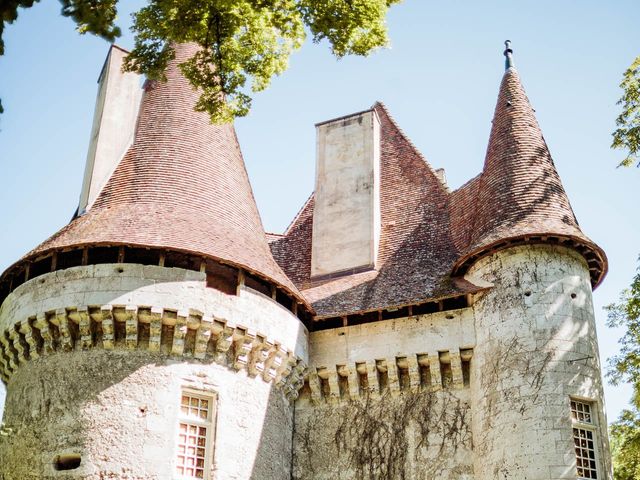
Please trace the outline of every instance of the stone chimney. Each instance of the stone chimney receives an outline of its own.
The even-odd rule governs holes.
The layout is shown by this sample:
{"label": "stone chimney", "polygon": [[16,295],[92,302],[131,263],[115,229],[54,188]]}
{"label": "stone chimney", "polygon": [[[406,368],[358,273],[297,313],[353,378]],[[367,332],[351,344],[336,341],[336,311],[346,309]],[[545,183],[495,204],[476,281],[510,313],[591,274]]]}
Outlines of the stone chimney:
{"label": "stone chimney", "polygon": [[380,160],[380,123],[374,109],[317,124],[317,154],[314,215],[313,222],[311,277],[320,277],[343,273],[351,273],[375,268],[380,231],[380,196],[379,192]]}
{"label": "stone chimney", "polygon": [[82,214],[91,207],[100,192],[133,141],[138,111],[142,95],[139,75],[134,73],[122,73],[122,62],[128,52],[114,45],[110,49],[98,81],[99,86],[83,184],[77,213]]}

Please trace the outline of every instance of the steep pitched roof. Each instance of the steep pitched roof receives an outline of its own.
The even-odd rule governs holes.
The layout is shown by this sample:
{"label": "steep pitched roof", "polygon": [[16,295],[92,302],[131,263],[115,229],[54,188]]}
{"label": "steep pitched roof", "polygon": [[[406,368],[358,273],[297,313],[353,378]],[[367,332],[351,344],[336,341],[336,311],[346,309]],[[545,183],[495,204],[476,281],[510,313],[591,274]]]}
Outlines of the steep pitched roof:
{"label": "steep pitched roof", "polygon": [[379,117],[381,125],[380,188],[381,234],[376,271],[369,271],[316,282],[311,281],[310,274],[313,209],[313,195],[307,202],[285,233],[284,237],[271,242],[272,251],[282,267],[312,304],[319,318],[371,311],[475,292],[483,289],[461,279],[451,279],[449,273],[458,253],[450,234],[449,192],[424,158],[396,124],[382,104],[378,102],[373,108]]}
{"label": "steep pitched roof", "polygon": [[380,189],[381,233],[377,269],[313,282],[310,274],[313,213],[313,194],[283,236],[271,241],[271,247],[278,262],[312,304],[317,313],[317,318],[341,316],[407,305],[480,291],[487,286],[474,285],[463,278],[465,271],[478,259],[496,250],[523,243],[547,243],[564,245],[581,253],[587,261],[594,287],[602,280],[607,268],[606,255],[580,229],[516,70],[510,58],[501,84],[483,172],[456,190],[450,193],[426,161],[396,124],[382,104],[373,106],[381,121]]}
{"label": "steep pitched roof", "polygon": [[[606,270],[606,256],[580,229],[530,104],[515,68],[511,66],[506,70],[501,83],[483,171],[479,178],[454,193],[454,229],[462,254],[456,263],[455,273],[463,273],[466,267],[485,252],[498,248],[507,241],[525,241],[546,242],[549,237],[560,237],[557,242],[567,242],[580,250],[587,260],[592,271],[592,281],[595,286],[600,282]],[[468,208],[459,206],[470,201],[475,205],[473,219],[463,213]]]}
{"label": "steep pitched roof", "polygon": [[89,245],[130,245],[170,249],[220,260],[251,271],[273,281],[301,299],[299,292],[273,259],[258,212],[233,125],[212,125],[207,114],[193,111],[199,94],[181,74],[178,64],[191,56],[197,47],[183,44],[175,46],[176,56],[166,70],[167,82],[147,82],[141,106],[133,144],[119,164],[89,211],[80,216],[28,254],[26,259],[57,249]]}

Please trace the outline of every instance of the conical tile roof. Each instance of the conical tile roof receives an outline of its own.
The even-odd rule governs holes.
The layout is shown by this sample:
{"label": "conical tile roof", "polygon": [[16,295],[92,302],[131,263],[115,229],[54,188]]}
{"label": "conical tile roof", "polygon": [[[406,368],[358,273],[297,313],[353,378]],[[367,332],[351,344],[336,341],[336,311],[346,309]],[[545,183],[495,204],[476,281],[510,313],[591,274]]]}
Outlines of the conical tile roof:
{"label": "conical tile roof", "polygon": [[178,65],[193,54],[197,47],[193,45],[176,45],[176,59],[171,61],[166,72],[167,82],[147,82],[139,114],[133,143],[90,209],[32,251],[22,260],[40,256],[50,250],[89,245],[130,245],[173,250],[215,259],[246,269],[280,285],[300,299],[301,295],[275,262],[270,251],[254,198],[233,125],[212,125],[207,114],[193,111],[199,94],[182,75]]}
{"label": "conical tile roof", "polygon": [[532,108],[522,86],[517,70],[509,64],[501,83],[483,171],[474,186],[476,190],[475,211],[468,237],[468,243],[454,270],[464,270],[463,265],[489,251],[507,246],[512,242],[553,242],[569,244],[579,250],[586,258],[592,271],[592,282],[596,285],[602,278],[606,270],[606,258],[603,251],[582,233],[555,167]]}

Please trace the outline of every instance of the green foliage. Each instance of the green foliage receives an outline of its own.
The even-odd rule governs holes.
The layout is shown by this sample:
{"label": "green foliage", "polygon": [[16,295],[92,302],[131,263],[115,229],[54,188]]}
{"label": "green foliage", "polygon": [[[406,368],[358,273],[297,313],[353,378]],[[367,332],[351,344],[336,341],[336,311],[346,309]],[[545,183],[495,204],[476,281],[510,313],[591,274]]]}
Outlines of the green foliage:
{"label": "green foliage", "polygon": [[[72,18],[76,22],[78,32],[82,34],[92,33],[113,42],[121,33],[120,29],[114,25],[117,13],[116,6],[117,0],[60,0],[62,7],[61,11],[62,15]],[[18,8],[31,8],[38,0],[1,0],[0,5],[0,45],[0,55],[4,55],[4,43],[2,36],[4,25],[13,23],[18,17]]]}
{"label": "green foliage", "polygon": [[[333,53],[338,59],[348,54],[367,55],[377,48],[386,46],[388,42],[385,20],[389,7],[401,0],[150,0],[148,4],[134,15],[135,47],[125,61],[125,69],[143,74],[152,79],[162,80],[164,69],[175,54],[172,45],[190,42],[200,46],[200,50],[191,58],[179,64],[183,74],[201,94],[195,109],[208,112],[213,123],[225,123],[248,113],[251,105],[250,93],[262,91],[269,86],[271,79],[287,69],[290,54],[301,47],[306,37],[305,26],[312,33],[314,43],[327,39]],[[117,0],[61,0],[63,15],[73,18],[80,33],[91,32],[112,41],[121,33],[114,24]],[[29,8],[35,0],[5,0],[0,10],[4,24],[16,20],[18,7]],[[0,55],[4,52],[0,42]]]}
{"label": "green foliage", "polygon": [[631,384],[633,388],[633,404],[640,409],[640,266],[630,286],[622,292],[618,303],[608,305],[604,308],[608,313],[608,319],[607,323],[609,327],[624,327],[626,331],[619,341],[621,346],[620,353],[609,360],[609,366],[608,377],[615,386],[623,381]]}
{"label": "green foliage", "polygon": [[640,479],[640,414],[638,410],[634,408],[633,410],[624,410],[618,420],[610,426],[610,436],[615,480],[635,480]]}
{"label": "green foliage", "polygon": [[640,56],[638,56],[624,74],[623,79],[620,86],[623,90],[623,95],[617,103],[622,106],[622,111],[616,120],[617,129],[613,133],[613,141],[611,147],[613,148],[626,150],[628,153],[626,157],[618,166],[630,166],[636,163],[640,167]]}
{"label": "green foliage", "polygon": [[248,93],[261,91],[268,87],[272,78],[287,70],[290,53],[301,47],[305,39],[305,25],[310,28],[315,42],[326,38],[330,42],[333,53],[338,57],[350,54],[365,55],[387,43],[385,17],[389,6],[400,0],[153,0],[136,14],[133,29],[136,33],[135,47],[126,61],[125,69],[145,74],[150,78],[161,79],[167,63],[174,55],[172,44],[190,42],[197,44],[202,48],[194,57],[181,64],[183,75],[202,93],[195,109],[207,112],[214,123],[225,123],[248,113],[251,105],[251,98]]}
{"label": "green foliage", "polygon": [[616,480],[634,480],[640,478],[640,303],[640,266],[629,288],[622,292],[618,303],[608,305],[605,309],[608,313],[608,327],[625,327],[625,333],[619,341],[621,346],[620,354],[610,359],[609,364],[608,376],[614,385],[624,381],[630,383],[633,389],[633,410],[624,410],[618,420],[610,426],[614,467],[614,476]]}
{"label": "green foliage", "polygon": [[[116,4],[118,0],[59,0],[62,5],[61,14],[73,19],[76,24],[76,29],[81,34],[92,33],[112,42],[122,34],[120,28],[114,25],[117,14]],[[0,56],[4,55],[5,47],[2,35],[6,24],[11,24],[18,18],[19,8],[31,8],[38,0],[0,0]],[[0,115],[5,111],[0,100]]]}

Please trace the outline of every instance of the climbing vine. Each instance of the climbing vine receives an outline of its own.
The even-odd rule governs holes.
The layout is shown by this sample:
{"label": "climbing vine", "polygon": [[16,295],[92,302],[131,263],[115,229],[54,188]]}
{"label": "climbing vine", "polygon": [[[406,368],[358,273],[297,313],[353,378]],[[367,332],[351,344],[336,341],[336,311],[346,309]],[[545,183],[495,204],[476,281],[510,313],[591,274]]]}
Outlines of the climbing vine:
{"label": "climbing vine", "polygon": [[[460,397],[449,391],[432,392],[425,390],[419,392],[393,396],[388,392],[380,398],[366,397],[335,405],[318,406],[311,411],[302,425],[298,424],[296,428],[297,439],[300,446],[296,460],[304,477],[315,478],[320,470],[329,474],[323,478],[339,479],[370,480],[421,478],[433,478],[437,472],[451,465],[450,458],[460,448],[471,449],[470,414],[469,405]],[[420,464],[419,478],[414,471],[408,476],[412,464]],[[331,439],[331,430],[335,433]],[[330,438],[326,444],[324,438]]]}

